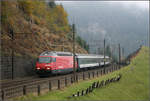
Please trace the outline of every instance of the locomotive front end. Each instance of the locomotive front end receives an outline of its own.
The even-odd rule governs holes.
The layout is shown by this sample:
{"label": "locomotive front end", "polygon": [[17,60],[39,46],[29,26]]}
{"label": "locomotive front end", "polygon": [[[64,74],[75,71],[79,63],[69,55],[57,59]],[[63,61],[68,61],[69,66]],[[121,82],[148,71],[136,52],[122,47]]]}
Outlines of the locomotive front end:
{"label": "locomotive front end", "polygon": [[41,56],[37,59],[39,60],[36,62],[36,73],[39,74],[47,74],[51,73],[51,71],[53,67],[54,63],[53,62],[53,58],[49,56]]}

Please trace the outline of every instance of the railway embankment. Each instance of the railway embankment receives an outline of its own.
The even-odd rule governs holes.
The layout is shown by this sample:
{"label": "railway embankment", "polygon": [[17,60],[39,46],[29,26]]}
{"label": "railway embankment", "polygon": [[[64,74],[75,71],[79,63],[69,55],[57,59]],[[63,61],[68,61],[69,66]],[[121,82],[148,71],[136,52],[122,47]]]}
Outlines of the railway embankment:
{"label": "railway embankment", "polygon": [[71,100],[149,100],[150,96],[149,98],[150,91],[148,90],[150,89],[149,84],[150,84],[149,79],[149,49],[146,47],[142,47],[141,49],[135,57],[131,59],[130,65],[126,66],[125,68],[121,68],[120,70],[109,73],[106,75],[101,76],[96,78],[86,80],[75,83],[64,88],[60,90],[54,90],[45,94],[40,96],[36,96],[32,94],[15,99],[15,100],[19,99],[20,100],[67,100],[69,96],[77,92],[87,88],[94,82],[98,81],[98,80],[102,81],[103,80],[107,80],[107,79],[115,76],[116,75],[121,74],[122,76],[122,78],[117,82],[111,83],[100,88],[95,89],[93,92],[88,94],[84,96],[74,97],[68,99]]}

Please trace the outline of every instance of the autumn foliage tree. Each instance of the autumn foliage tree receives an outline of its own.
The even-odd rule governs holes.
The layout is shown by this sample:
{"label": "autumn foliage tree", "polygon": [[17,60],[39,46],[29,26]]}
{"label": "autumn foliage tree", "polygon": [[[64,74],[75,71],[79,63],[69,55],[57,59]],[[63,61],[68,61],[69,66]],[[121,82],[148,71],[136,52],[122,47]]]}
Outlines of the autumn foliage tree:
{"label": "autumn foliage tree", "polygon": [[29,16],[31,16],[33,12],[34,6],[34,1],[30,0],[20,0],[18,1],[19,5],[19,8],[22,9],[23,12]]}
{"label": "autumn foliage tree", "polygon": [[[68,15],[66,11],[64,9],[62,5],[57,4],[56,5],[54,1],[50,2],[45,2],[45,0],[12,0],[14,1],[6,0],[2,0],[1,11],[2,11],[1,15],[2,29],[2,33],[4,33],[1,39],[6,40],[5,42],[7,42],[9,41],[5,39],[11,39],[11,34],[9,33],[13,32],[14,38],[15,40],[16,36],[16,33],[23,34],[19,36],[26,36],[25,33],[29,34],[29,39],[25,37],[20,41],[21,40],[17,40],[13,41],[17,43],[13,44],[18,48],[16,48],[16,52],[20,53],[18,51],[22,52],[22,50],[27,51],[26,53],[29,54],[30,51],[32,51],[32,55],[34,51],[35,53],[43,51],[42,50],[42,49],[46,50],[49,49],[53,49],[53,47],[50,47],[49,44],[54,41],[60,44],[60,40],[57,40],[63,36],[67,36],[72,33],[71,27],[68,22]],[[12,42],[8,43],[6,43],[7,45],[6,44],[8,50],[11,50],[10,46],[12,46]],[[28,47],[31,45],[32,42],[32,50]],[[66,37],[66,41],[71,40],[67,37]],[[22,47],[20,49],[20,51],[18,47]],[[24,44],[26,43],[27,45]]]}

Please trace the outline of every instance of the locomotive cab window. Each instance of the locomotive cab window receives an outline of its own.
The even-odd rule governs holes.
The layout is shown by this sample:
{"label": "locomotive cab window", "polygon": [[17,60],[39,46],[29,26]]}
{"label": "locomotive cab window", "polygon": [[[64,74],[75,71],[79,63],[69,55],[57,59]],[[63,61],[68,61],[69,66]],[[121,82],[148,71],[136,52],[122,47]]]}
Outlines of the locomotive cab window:
{"label": "locomotive cab window", "polygon": [[52,62],[56,62],[56,58],[52,58]]}
{"label": "locomotive cab window", "polygon": [[39,59],[39,63],[51,63],[52,62],[52,58],[50,57],[40,57]]}

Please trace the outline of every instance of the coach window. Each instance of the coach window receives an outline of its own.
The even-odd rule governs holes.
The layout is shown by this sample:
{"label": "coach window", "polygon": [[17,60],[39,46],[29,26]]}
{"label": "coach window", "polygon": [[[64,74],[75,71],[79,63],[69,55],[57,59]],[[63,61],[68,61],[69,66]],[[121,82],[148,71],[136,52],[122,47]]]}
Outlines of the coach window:
{"label": "coach window", "polygon": [[80,64],[84,64],[84,59],[80,58]]}
{"label": "coach window", "polygon": [[53,62],[56,62],[56,58],[53,58]]}
{"label": "coach window", "polygon": [[85,60],[85,64],[88,64],[90,62],[89,58],[86,58]]}
{"label": "coach window", "polygon": [[87,63],[87,59],[85,57],[83,60],[83,64],[86,64]]}

